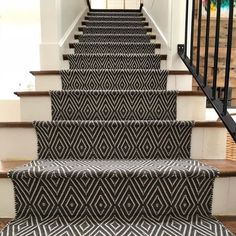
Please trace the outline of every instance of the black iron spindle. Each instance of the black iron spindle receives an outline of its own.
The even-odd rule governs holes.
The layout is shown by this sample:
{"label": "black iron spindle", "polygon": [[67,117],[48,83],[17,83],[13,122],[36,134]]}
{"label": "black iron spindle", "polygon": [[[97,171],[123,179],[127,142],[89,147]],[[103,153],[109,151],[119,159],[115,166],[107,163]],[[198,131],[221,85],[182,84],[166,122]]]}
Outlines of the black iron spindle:
{"label": "black iron spindle", "polygon": [[213,82],[212,95],[213,99],[216,99],[217,80],[218,70],[218,63],[219,45],[219,39],[220,27],[221,9],[221,0],[217,0],[217,9],[216,22],[215,39],[215,44],[214,59],[214,63],[213,78]]}
{"label": "black iron spindle", "polygon": [[199,5],[198,20],[198,31],[197,46],[197,56],[196,69],[196,73],[199,74],[200,66],[200,55],[201,39],[201,34],[202,18],[202,0],[199,0]]}
{"label": "black iron spindle", "polygon": [[226,65],[225,78],[224,95],[223,110],[223,114],[221,115],[226,115],[227,111],[228,99],[229,86],[230,74],[231,58],[232,46],[232,40],[233,26],[233,22],[234,4],[234,0],[229,0],[229,11],[228,28],[227,47]]}
{"label": "black iron spindle", "polygon": [[189,13],[188,15],[189,9],[189,0],[186,0],[186,12],[185,27],[185,57],[187,57],[188,43],[188,21]]}
{"label": "black iron spindle", "polygon": [[193,51],[194,35],[194,30],[195,14],[195,0],[192,0],[192,15],[191,30],[191,39],[190,54],[190,63],[192,66],[193,60]]}
{"label": "black iron spindle", "polygon": [[208,0],[207,7],[207,13],[206,26],[206,30],[205,47],[205,52],[204,69],[204,79],[203,83],[205,87],[207,85],[208,69],[208,62],[209,46],[209,42],[210,26],[210,12],[211,2],[212,1]]}

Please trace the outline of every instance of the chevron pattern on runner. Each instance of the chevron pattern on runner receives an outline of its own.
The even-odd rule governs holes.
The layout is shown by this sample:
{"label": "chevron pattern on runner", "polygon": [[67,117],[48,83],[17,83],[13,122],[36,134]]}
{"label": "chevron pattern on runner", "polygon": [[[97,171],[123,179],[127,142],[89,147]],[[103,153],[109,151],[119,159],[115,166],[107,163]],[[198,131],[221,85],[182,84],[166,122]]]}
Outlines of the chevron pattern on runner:
{"label": "chevron pattern on runner", "polygon": [[97,34],[95,38],[93,34],[82,34],[78,35],[79,42],[123,42],[144,43],[149,43],[151,39],[151,37],[150,35],[140,34],[134,35],[136,34],[120,34],[122,35],[116,34]]}
{"label": "chevron pattern on runner", "polygon": [[161,159],[178,160],[190,158],[190,151],[191,135],[193,123],[189,121],[55,121],[51,122],[34,122],[34,126],[36,130],[38,141],[38,158],[42,160],[45,159],[57,160],[66,159],[80,160],[95,159],[125,159],[129,160],[140,159]]}
{"label": "chevron pattern on runner", "polygon": [[154,54],[156,49],[157,44],[153,43],[117,43],[111,42],[107,43],[74,43],[75,53],[85,54],[87,53],[91,53],[96,54],[94,53],[100,54],[104,53],[105,54]]}
{"label": "chevron pattern on runner", "polygon": [[76,91],[52,91],[50,92],[52,108],[52,119],[55,120],[176,120],[176,106],[177,92],[173,91],[156,91],[152,90],[146,91],[125,91],[121,90],[117,91],[104,91],[100,90],[84,91],[74,90]]}
{"label": "chevron pattern on runner", "polygon": [[150,54],[94,54],[72,54],[68,56],[70,67],[70,69],[125,69],[160,69],[160,65],[161,57],[160,55]]}
{"label": "chevron pattern on runner", "polygon": [[165,90],[167,86],[168,72],[167,70],[124,70],[120,69],[120,70],[115,69],[107,70],[96,69],[96,70],[61,70],[62,88],[64,90],[118,90]]}
{"label": "chevron pattern on runner", "polygon": [[143,21],[111,21],[112,19],[109,21],[85,21],[84,24],[88,27],[120,27],[133,27],[131,28],[140,27],[138,28],[142,27],[147,26],[147,23]]}
{"label": "chevron pattern on runner", "polygon": [[83,34],[146,34],[148,31],[148,29],[143,27],[135,27],[137,28],[129,27],[95,27],[89,26],[91,27],[84,27],[82,28]]}

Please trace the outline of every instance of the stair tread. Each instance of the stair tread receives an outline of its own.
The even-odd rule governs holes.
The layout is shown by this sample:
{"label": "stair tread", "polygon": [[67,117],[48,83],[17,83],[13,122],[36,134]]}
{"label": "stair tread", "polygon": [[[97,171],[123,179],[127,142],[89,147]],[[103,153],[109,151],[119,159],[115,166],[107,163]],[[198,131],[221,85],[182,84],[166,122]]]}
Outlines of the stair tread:
{"label": "stair tread", "polygon": [[[218,160],[214,159],[210,160],[202,159],[198,159],[198,161],[218,169],[220,172],[220,177],[236,177],[236,161],[230,160]],[[0,178],[7,178],[7,173],[11,170],[26,164],[30,162],[27,160],[22,160],[18,161],[14,160],[15,161],[0,161]]]}
{"label": "stair tread", "polygon": [[[49,96],[50,94],[50,92],[48,91],[22,91],[18,92],[14,92],[14,94],[20,97],[24,97],[43,96]],[[200,91],[178,91],[178,96],[204,96],[204,94]],[[128,92],[133,91],[131,90],[116,90],[119,91]],[[87,90],[90,91],[101,91],[99,90]],[[83,90],[76,90],[79,91],[85,91]],[[141,91],[140,92],[145,92],[145,90]],[[105,92],[108,90],[102,90]],[[139,91],[132,90],[136,92],[138,92]],[[75,89],[74,91],[76,91]],[[111,92],[113,92],[112,90]]]}
{"label": "stair tread", "polygon": [[[73,43],[70,43],[68,47],[77,49],[79,47],[80,52],[78,53],[89,53],[93,52],[94,54],[95,50],[99,53],[103,53],[104,50],[106,54],[110,48],[112,54],[113,53],[124,53],[125,50],[129,52],[126,53],[136,53],[134,54],[140,53],[140,49],[142,49],[142,53],[149,53],[154,53],[154,49],[156,48],[160,48],[162,44],[158,43],[149,42],[145,43],[141,43],[135,42],[136,43],[128,42],[77,42]],[[102,49],[99,47],[103,47],[103,49],[101,52],[98,50]],[[133,48],[132,52],[130,52],[131,48]],[[150,48],[151,49],[153,50],[150,52]]]}
{"label": "stair tread", "polygon": [[[44,75],[60,75],[60,70],[39,70],[37,71],[30,71],[31,74],[35,76]],[[191,73],[189,71],[185,70],[171,70],[167,72],[170,74],[168,75],[191,75]],[[49,78],[51,77],[46,77]],[[88,70],[89,72],[89,69]]]}
{"label": "stair tread", "polygon": [[110,20],[108,21],[116,19],[118,20],[125,19],[137,19],[139,21],[145,21],[146,19],[145,17],[141,16],[86,16],[85,19],[86,20],[90,21],[95,20],[101,19],[101,21],[106,20]]}
{"label": "stair tread", "polygon": [[[214,218],[212,217],[196,216],[192,221],[188,221],[184,220],[180,217],[175,217],[167,215],[168,216],[163,217],[163,221],[158,220],[153,217],[147,217],[143,216],[139,218],[135,221],[127,223],[122,217],[115,217],[108,220],[108,219],[103,222],[97,222],[93,217],[89,218],[87,217],[83,220],[69,220],[65,217],[59,217],[55,218],[51,217],[47,219],[40,220],[36,217],[35,219],[31,217],[23,218],[20,222],[13,221],[8,227],[8,232],[15,232],[22,225],[29,225],[33,223],[37,225],[37,232],[40,235],[50,235],[45,233],[45,229],[58,226],[61,232],[65,235],[78,235],[78,232],[85,236],[92,236],[91,232],[110,232],[106,235],[128,235],[127,232],[131,235],[158,235],[161,231],[162,235],[173,235],[177,236],[190,235],[194,235],[199,227],[201,229],[200,233],[203,232],[207,232],[207,234],[198,234],[201,235],[233,236],[233,234],[229,233],[227,229]],[[32,235],[36,231],[33,227],[29,227],[28,232]],[[169,234],[173,228],[174,234]],[[184,235],[182,230],[187,231]],[[102,235],[101,233],[96,235]],[[125,232],[124,234],[121,232]],[[175,227],[174,229],[173,224]]]}
{"label": "stair tread", "polygon": [[[63,60],[69,60],[69,57],[74,57],[72,58],[81,57],[87,57],[96,58],[100,57],[102,58],[121,57],[125,58],[126,56],[129,60],[130,58],[128,57],[138,58],[138,59],[142,57],[142,58],[146,58],[148,59],[149,57],[156,58],[160,57],[160,60],[167,60],[167,54],[159,54],[161,55],[155,54],[64,54],[63,56]],[[159,67],[158,69],[160,69]]]}
{"label": "stair tread", "polygon": [[[0,122],[0,128],[33,128],[33,126],[32,122]],[[195,123],[194,127],[199,128],[224,128],[224,124],[222,122],[214,121],[195,121]]]}

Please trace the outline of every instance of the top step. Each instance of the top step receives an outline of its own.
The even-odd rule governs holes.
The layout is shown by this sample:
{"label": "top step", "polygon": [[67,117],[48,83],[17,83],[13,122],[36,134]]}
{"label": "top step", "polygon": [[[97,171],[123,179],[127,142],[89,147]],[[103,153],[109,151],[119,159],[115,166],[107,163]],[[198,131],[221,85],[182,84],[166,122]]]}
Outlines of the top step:
{"label": "top step", "polygon": [[111,11],[98,11],[96,12],[88,12],[88,16],[143,16],[143,13],[135,11],[113,11],[115,12]]}
{"label": "top step", "polygon": [[87,16],[86,15],[85,20],[90,21],[145,21],[146,18],[141,16]]}

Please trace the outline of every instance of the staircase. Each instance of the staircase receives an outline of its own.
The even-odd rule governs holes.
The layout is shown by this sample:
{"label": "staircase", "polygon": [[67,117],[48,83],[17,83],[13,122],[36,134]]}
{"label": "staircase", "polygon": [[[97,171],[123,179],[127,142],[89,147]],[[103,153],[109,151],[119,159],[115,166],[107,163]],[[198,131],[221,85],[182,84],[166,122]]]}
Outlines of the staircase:
{"label": "staircase", "polygon": [[[19,160],[23,157],[33,161],[8,172],[14,186],[16,217],[1,232],[1,236],[25,235],[66,236],[72,235],[95,236],[111,235],[138,236],[171,235],[176,236],[189,235],[204,236],[230,236],[234,235],[212,216],[213,188],[216,177],[220,175],[218,170],[196,160],[209,157],[209,150],[199,154],[199,133],[209,134],[216,124],[204,122],[205,98],[200,92],[187,91],[186,86],[190,83],[180,78],[186,74],[187,81],[192,78],[185,72],[179,78],[177,73],[162,68],[166,55],[160,55],[161,44],[153,41],[156,37],[148,32],[152,31],[141,12],[89,12],[79,30],[84,33],[74,36],[80,41],[69,45],[76,53],[64,55],[64,59],[68,61],[70,69],[51,72],[52,80],[36,79],[36,92],[15,92],[21,99],[22,123],[0,123],[1,135],[8,133],[2,140],[2,149],[6,159],[13,156]],[[219,133],[225,133],[221,123],[217,123]],[[220,155],[218,147],[214,147],[217,152],[215,158]],[[22,137],[18,144],[16,138]],[[15,148],[10,149],[9,143]]]}

